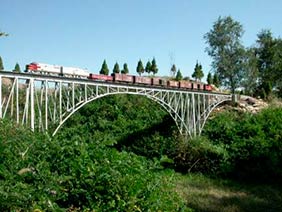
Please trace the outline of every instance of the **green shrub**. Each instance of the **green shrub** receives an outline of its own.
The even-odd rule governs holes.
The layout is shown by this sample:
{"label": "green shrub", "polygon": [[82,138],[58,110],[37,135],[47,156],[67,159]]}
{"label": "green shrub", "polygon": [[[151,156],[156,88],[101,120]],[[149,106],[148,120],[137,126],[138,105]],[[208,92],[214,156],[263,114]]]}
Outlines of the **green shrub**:
{"label": "green shrub", "polygon": [[105,211],[175,211],[185,209],[184,205],[178,195],[172,191],[173,187],[173,171],[160,172],[152,162],[148,162],[145,158],[124,152],[119,152],[110,146],[116,141],[107,140],[111,137],[101,138],[99,132],[91,137],[89,132],[85,132],[84,126],[78,126],[60,131],[56,138],[52,139],[42,134],[35,134],[19,126],[15,127],[12,123],[1,120],[0,127],[0,193],[0,211],[31,211],[37,209],[44,211],[86,210]]}
{"label": "green shrub", "polygon": [[226,168],[222,171],[226,174],[242,179],[257,179],[264,180],[276,178],[277,179],[281,178],[282,174],[281,170],[282,164],[282,108],[268,108],[257,114],[250,114],[248,113],[242,114],[235,112],[227,112],[223,113],[211,120],[209,120],[204,131],[204,135],[208,137],[214,144],[223,146],[227,152],[227,158],[221,166]]}
{"label": "green shrub", "polygon": [[173,154],[173,158],[175,165],[175,169],[183,173],[192,172],[199,172],[212,175],[217,174],[219,170],[221,165],[221,161],[224,161],[226,158],[226,151],[219,145],[215,145],[210,142],[207,138],[203,137],[197,137],[188,141],[182,140],[178,144],[178,148],[174,155]]}

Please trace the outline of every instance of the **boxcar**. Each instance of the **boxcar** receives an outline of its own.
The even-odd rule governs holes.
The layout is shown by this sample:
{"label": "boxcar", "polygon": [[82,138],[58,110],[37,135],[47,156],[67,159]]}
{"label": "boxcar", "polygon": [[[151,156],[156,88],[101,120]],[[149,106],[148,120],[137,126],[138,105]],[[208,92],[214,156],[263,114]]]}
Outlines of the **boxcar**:
{"label": "boxcar", "polygon": [[179,87],[179,82],[177,81],[173,81],[169,80],[168,82],[167,80],[167,86],[170,87],[175,87],[173,88],[178,87]]}
{"label": "boxcar", "polygon": [[192,83],[188,81],[180,81],[179,84],[180,89],[181,88],[188,89],[192,89]]}
{"label": "boxcar", "polygon": [[88,79],[96,80],[101,81],[113,81],[113,77],[111,76],[99,74],[94,74],[90,73],[88,77]]}

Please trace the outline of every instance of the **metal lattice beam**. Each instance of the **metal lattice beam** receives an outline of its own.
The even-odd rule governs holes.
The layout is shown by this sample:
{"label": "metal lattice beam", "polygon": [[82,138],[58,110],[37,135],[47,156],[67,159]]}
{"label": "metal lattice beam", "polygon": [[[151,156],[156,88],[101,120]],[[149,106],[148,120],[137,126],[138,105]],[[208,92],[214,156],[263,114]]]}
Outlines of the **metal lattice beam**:
{"label": "metal lattice beam", "polygon": [[196,136],[200,134],[211,111],[219,104],[225,101],[231,100],[231,95],[193,91],[189,91],[174,89],[170,89],[163,87],[156,87],[138,86],[130,84],[121,84],[101,82],[97,82],[84,79],[65,78],[53,76],[40,75],[22,74],[7,72],[0,72],[0,118],[8,118],[14,120],[18,123],[28,126],[33,130],[46,131],[50,130],[50,126],[56,127],[53,136],[69,117],[86,104],[107,95],[124,94],[142,95],[158,103],[168,112],[175,122],[181,134],[192,137]]}

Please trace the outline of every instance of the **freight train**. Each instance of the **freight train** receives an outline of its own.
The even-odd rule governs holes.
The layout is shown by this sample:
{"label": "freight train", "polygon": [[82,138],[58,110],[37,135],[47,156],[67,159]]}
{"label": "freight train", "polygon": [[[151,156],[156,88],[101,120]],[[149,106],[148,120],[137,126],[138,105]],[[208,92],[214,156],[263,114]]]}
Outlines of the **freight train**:
{"label": "freight train", "polygon": [[185,80],[178,81],[157,77],[147,77],[139,76],[124,74],[113,73],[112,75],[95,74],[91,73],[84,69],[54,65],[34,62],[26,65],[26,72],[55,75],[70,77],[81,78],[98,81],[102,81],[123,84],[130,84],[147,86],[162,87],[178,89],[191,90],[212,91],[212,86],[204,83],[193,81],[183,81]]}
{"label": "freight train", "polygon": [[169,80],[164,78],[156,77],[145,77],[132,75],[113,73],[111,76],[99,74],[94,74],[90,73],[88,79],[93,80],[99,81],[103,81],[119,83],[133,84],[140,85],[161,87],[176,88],[182,89],[197,90],[212,91],[212,86],[210,85],[198,82],[192,81],[180,80],[182,81]]}

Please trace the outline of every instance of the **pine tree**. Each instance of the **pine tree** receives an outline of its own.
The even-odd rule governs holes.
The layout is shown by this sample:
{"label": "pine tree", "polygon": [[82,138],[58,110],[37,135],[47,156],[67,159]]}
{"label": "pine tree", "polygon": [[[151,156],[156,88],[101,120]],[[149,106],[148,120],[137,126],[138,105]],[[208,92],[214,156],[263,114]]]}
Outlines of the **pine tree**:
{"label": "pine tree", "polygon": [[177,69],[175,64],[173,64],[170,71],[171,71],[173,77],[174,76],[175,76]]}
{"label": "pine tree", "polygon": [[145,68],[145,72],[147,72],[148,74],[152,71],[151,70],[152,65],[150,61],[148,61]]}
{"label": "pine tree", "polygon": [[209,72],[207,76],[207,83],[209,84],[213,84],[212,74]]}
{"label": "pine tree", "polygon": [[158,70],[155,58],[153,58],[151,65],[151,71],[153,74],[154,76],[158,71]]}
{"label": "pine tree", "polygon": [[120,73],[120,71],[119,64],[116,62],[113,69],[113,73]]}
{"label": "pine tree", "polygon": [[213,84],[217,87],[221,86],[220,85],[220,83],[219,78],[217,73],[215,73],[213,77]]}
{"label": "pine tree", "polygon": [[3,71],[4,69],[4,68],[1,56],[0,57],[0,71]]}
{"label": "pine tree", "polygon": [[21,71],[20,67],[18,63],[16,63],[15,67],[13,71],[13,72],[18,73],[22,72]]}
{"label": "pine tree", "polygon": [[124,63],[123,68],[124,69],[120,72],[123,74],[128,74],[129,72],[128,66],[127,63]]}
{"label": "pine tree", "polygon": [[182,80],[183,78],[182,74],[179,68],[176,75],[176,78],[174,78],[178,81]]}
{"label": "pine tree", "polygon": [[141,74],[143,74],[145,70],[142,62],[140,58],[140,61],[139,59],[138,63],[136,70],[137,72],[141,77]]}
{"label": "pine tree", "polygon": [[203,73],[201,64],[198,63],[198,60],[197,62],[194,69],[194,74],[193,72],[192,77],[197,81],[202,81],[200,80],[204,77],[204,73]]}
{"label": "pine tree", "polygon": [[106,60],[104,60],[102,66],[101,71],[100,69],[100,74],[108,75],[109,74],[109,70],[107,65]]}

